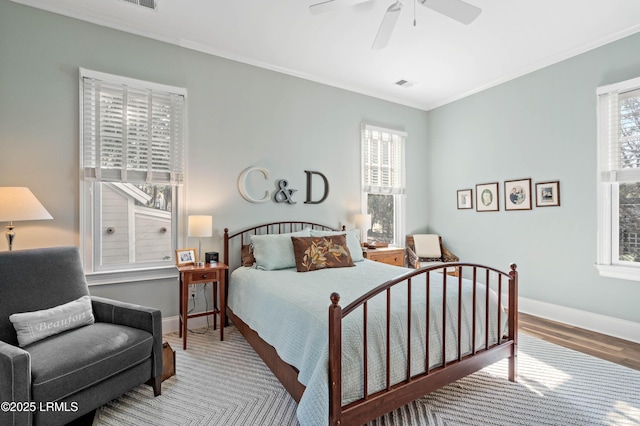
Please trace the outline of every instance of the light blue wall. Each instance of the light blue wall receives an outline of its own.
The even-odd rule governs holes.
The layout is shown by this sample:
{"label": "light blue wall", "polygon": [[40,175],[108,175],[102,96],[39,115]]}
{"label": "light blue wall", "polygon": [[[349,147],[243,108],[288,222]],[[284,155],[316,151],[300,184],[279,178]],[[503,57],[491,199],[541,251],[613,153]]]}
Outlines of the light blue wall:
{"label": "light blue wall", "polygon": [[[640,282],[601,278],[595,267],[596,251],[596,90],[598,86],[640,76],[640,33],[508,82],[429,112],[428,160],[429,176],[425,190],[429,197],[429,228],[444,235],[450,248],[464,260],[506,267],[509,262],[517,262],[520,273],[520,296],[534,300],[632,321],[640,322]],[[532,177],[533,183],[559,179],[561,191],[561,207],[534,208],[530,211],[504,211],[504,181]],[[500,182],[500,211],[491,213],[472,210],[456,210],[456,190],[473,188],[475,197],[475,184]]]}
{"label": "light blue wall", "polygon": [[[187,205],[189,214],[213,214],[216,237],[203,241],[203,250],[221,250],[221,235],[225,226],[232,230],[270,220],[309,220],[334,226],[353,223],[353,214],[360,210],[360,122],[407,131],[407,191],[414,195],[407,198],[407,230],[426,226],[426,197],[423,190],[427,175],[423,160],[427,154],[427,113],[422,111],[121,32],[0,0],[0,186],[29,186],[53,216],[53,221],[18,224],[15,249],[35,247],[79,244],[79,148],[78,67],[186,88],[188,92]],[[268,167],[273,179],[288,179],[292,187],[298,189],[297,205],[252,204],[241,198],[237,188],[238,175],[249,166]],[[177,315],[177,285],[175,279],[140,283],[92,286],[92,294],[160,307],[165,318]],[[329,179],[330,191],[328,199],[320,205],[305,205],[305,170],[321,171]],[[189,240],[188,245],[197,248],[198,240]],[[6,249],[6,241],[1,239],[0,250]]]}

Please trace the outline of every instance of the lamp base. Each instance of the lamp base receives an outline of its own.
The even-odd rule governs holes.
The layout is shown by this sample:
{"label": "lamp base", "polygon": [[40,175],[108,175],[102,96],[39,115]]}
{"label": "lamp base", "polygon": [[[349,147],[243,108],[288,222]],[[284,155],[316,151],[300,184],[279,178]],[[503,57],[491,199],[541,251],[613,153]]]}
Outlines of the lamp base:
{"label": "lamp base", "polygon": [[15,233],[13,232],[14,226],[10,224],[6,226],[7,231],[6,232],[6,239],[7,237],[9,251],[12,251],[13,242],[15,237]]}

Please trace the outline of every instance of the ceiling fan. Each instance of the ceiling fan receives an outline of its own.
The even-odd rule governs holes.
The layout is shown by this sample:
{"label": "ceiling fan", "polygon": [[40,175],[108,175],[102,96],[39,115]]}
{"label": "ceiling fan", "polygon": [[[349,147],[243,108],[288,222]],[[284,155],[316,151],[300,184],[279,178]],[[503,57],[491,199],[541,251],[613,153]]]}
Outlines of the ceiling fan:
{"label": "ceiling fan", "polygon": [[[481,14],[481,9],[462,0],[414,0],[424,6],[466,25],[474,21]],[[371,49],[380,49],[386,46],[390,38],[403,5],[400,0],[397,0],[389,6],[384,16]],[[311,14],[320,14],[328,12],[351,5],[368,2],[373,0],[328,0],[309,6]]]}

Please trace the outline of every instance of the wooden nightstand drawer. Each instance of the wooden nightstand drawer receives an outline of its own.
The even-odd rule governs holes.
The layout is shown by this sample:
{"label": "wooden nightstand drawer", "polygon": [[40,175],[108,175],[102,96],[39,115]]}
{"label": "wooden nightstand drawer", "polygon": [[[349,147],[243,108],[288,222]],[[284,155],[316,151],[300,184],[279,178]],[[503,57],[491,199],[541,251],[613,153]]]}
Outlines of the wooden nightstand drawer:
{"label": "wooden nightstand drawer", "polygon": [[220,271],[212,270],[213,271],[199,272],[193,272],[185,273],[185,282],[191,283],[214,282],[219,281],[219,277]]}
{"label": "wooden nightstand drawer", "polygon": [[370,260],[385,263],[392,265],[399,266],[404,266],[404,248],[387,247],[389,248],[367,249],[363,251],[364,257]]}

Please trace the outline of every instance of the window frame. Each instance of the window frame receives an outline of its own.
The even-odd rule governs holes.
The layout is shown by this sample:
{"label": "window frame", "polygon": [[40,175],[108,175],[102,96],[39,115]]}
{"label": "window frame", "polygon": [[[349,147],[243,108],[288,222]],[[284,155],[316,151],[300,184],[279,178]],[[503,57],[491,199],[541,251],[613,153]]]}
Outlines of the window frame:
{"label": "window frame", "polygon": [[620,172],[618,167],[612,165],[610,155],[613,144],[618,142],[617,135],[613,136],[612,121],[618,126],[619,122],[617,110],[620,103],[616,102],[616,112],[611,111],[611,96],[615,96],[617,101],[618,94],[640,90],[640,77],[597,88],[597,142],[598,146],[597,177],[597,253],[596,268],[601,276],[636,281],[640,281],[640,262],[632,262],[619,260],[619,234],[620,230],[619,199],[619,184],[626,182],[640,182],[640,169],[626,169]]}
{"label": "window frame", "polygon": [[[403,247],[406,233],[405,226],[406,217],[405,213],[406,197],[406,140],[408,136],[407,132],[370,125],[363,123],[361,125],[361,213],[365,214],[368,213],[368,194],[391,195],[394,197],[394,241],[389,245],[397,247]],[[395,186],[373,185],[367,181],[365,174],[366,166],[365,137],[366,131],[374,131],[388,134],[399,138],[399,148],[400,155],[393,167],[400,169]],[[375,187],[373,191],[366,189],[373,186]]]}
{"label": "window frame", "polygon": [[[174,262],[160,262],[135,267],[131,264],[100,268],[95,267],[101,248],[94,248],[100,239],[95,236],[100,232],[98,221],[101,209],[98,188],[102,182],[108,182],[113,180],[88,177],[86,172],[84,144],[84,79],[89,78],[117,84],[127,85],[132,87],[171,93],[183,96],[184,100],[182,121],[181,162],[186,158],[187,144],[187,89],[114,75],[86,69],[79,68],[79,92],[80,136],[79,140],[80,154],[79,158],[80,174],[80,219],[80,251],[88,284],[95,285],[154,280],[177,277],[177,273]],[[183,164],[182,176],[179,182],[171,182],[172,190],[172,202],[171,251],[185,244],[186,196],[183,184],[187,173]],[[147,184],[168,184],[150,179]],[[124,180],[120,182],[143,183],[136,180]]]}

